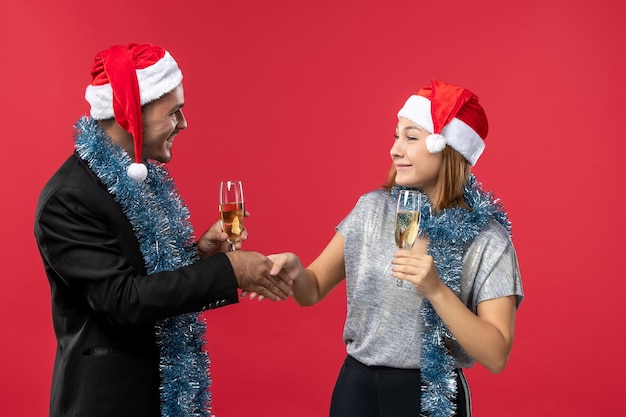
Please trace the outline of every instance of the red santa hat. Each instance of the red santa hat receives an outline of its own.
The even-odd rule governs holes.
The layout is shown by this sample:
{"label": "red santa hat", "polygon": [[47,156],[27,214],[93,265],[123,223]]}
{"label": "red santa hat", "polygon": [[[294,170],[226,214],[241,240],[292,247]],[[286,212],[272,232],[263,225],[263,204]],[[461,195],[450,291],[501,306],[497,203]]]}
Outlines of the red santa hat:
{"label": "red santa hat", "polygon": [[433,133],[426,138],[426,146],[431,153],[441,152],[447,144],[460,153],[474,166],[485,148],[484,140],[488,132],[488,124],[486,114],[478,101],[478,97],[469,90],[465,88],[432,79],[430,86],[423,88],[415,95],[410,96],[398,113],[398,118],[403,117]]}
{"label": "red santa hat", "polygon": [[92,119],[99,120],[114,118],[121,127],[132,135],[134,143],[135,162],[128,167],[128,175],[138,181],[143,181],[147,175],[147,169],[142,160],[142,119],[141,106],[158,99],[176,88],[182,81],[182,73],[173,57],[163,48],[149,44],[132,44],[117,45],[102,51],[96,55],[94,64],[91,70],[92,82],[86,89],[85,97],[91,107],[90,112]]}

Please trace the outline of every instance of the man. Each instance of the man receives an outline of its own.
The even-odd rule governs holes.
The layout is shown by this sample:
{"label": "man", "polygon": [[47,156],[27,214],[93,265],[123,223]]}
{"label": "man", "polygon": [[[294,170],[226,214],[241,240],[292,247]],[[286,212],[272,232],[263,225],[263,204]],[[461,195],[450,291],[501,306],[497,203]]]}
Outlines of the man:
{"label": "man", "polygon": [[184,97],[181,71],[172,56],[162,48],[147,44],[131,44],[109,48],[99,53],[92,69],[92,83],[87,88],[85,96],[91,107],[90,116],[81,118],[75,126],[76,150],[46,184],[39,199],[35,221],[35,234],[51,289],[53,322],[58,344],[52,382],[50,416],[210,416],[208,358],[203,349],[204,324],[199,318],[200,311],[238,302],[237,287],[278,301],[290,295],[289,285],[269,275],[271,262],[258,252],[227,251],[226,236],[218,222],[195,243],[188,212],[177,193],[163,164],[170,160],[174,135],[188,127],[183,113]]}

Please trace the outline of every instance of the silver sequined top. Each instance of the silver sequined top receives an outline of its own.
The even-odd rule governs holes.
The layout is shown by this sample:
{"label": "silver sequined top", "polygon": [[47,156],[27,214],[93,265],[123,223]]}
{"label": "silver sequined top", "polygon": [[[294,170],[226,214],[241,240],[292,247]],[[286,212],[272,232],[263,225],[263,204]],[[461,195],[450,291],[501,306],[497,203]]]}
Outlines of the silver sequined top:
{"label": "silver sequined top", "polygon": [[[363,195],[345,219],[336,228],[345,238],[344,254],[345,258],[347,297],[347,315],[344,331],[344,339],[349,354],[366,365],[379,365],[400,368],[420,368],[422,321],[420,313],[423,299],[410,283],[405,282],[399,287],[391,276],[391,261],[396,250],[394,238],[395,203],[389,192],[378,190]],[[464,255],[460,299],[476,314],[477,303],[486,300],[511,295],[518,295],[518,307],[523,297],[523,292],[515,250],[506,229],[496,221],[492,222],[467,245]],[[471,367],[475,361],[454,341],[451,348],[458,367]]]}

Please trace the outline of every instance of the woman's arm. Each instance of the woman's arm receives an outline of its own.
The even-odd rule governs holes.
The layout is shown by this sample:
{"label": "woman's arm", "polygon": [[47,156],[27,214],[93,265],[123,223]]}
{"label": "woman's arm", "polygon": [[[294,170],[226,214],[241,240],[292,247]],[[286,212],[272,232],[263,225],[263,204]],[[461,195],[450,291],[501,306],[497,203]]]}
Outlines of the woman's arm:
{"label": "woman's arm", "polygon": [[471,312],[451,290],[444,285],[440,291],[430,294],[428,298],[443,322],[459,343],[469,355],[493,373],[500,373],[507,365],[513,342],[516,311],[516,295],[487,300],[478,304],[477,315]]}
{"label": "woman's arm", "polygon": [[345,278],[344,251],[344,238],[340,233],[336,233],[321,254],[305,269],[296,255],[292,253],[283,253],[268,256],[274,263],[270,275],[282,275],[285,282],[292,281],[293,296],[297,303],[303,306],[313,305],[320,301]]}
{"label": "woman's arm", "polygon": [[512,346],[513,341],[517,299],[515,295],[486,300],[478,304],[476,314],[469,310],[457,296],[441,280],[435,267],[433,258],[426,254],[427,239],[420,238],[416,242],[412,251],[398,251],[393,261],[393,277],[404,279],[411,282],[422,296],[428,299],[443,322],[466,352],[493,373],[500,373],[507,364]]}

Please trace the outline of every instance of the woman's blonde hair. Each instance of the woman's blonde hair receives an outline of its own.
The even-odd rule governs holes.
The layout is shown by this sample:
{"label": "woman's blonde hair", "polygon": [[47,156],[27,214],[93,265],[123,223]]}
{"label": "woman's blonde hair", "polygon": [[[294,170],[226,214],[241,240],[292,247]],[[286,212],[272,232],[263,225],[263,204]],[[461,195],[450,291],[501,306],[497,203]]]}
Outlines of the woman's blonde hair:
{"label": "woman's blonde hair", "polygon": [[[449,146],[442,150],[442,164],[440,168],[437,183],[435,187],[434,201],[431,201],[433,209],[437,211],[456,206],[465,208],[469,208],[465,202],[463,196],[463,191],[470,174],[471,164],[460,153]],[[395,166],[392,165],[386,182],[384,183],[383,188],[390,190],[395,184],[396,171]]]}

